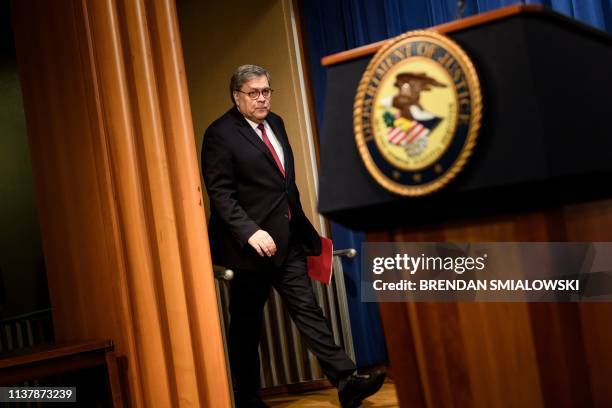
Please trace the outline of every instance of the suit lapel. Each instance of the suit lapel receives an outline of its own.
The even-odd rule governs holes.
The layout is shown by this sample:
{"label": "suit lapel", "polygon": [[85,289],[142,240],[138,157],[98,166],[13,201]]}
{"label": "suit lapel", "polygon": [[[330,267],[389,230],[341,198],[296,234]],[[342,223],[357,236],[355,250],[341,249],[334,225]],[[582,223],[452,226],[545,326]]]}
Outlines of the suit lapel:
{"label": "suit lapel", "polygon": [[283,127],[278,126],[275,120],[272,120],[272,117],[269,115],[267,119],[277,139],[281,145],[283,150],[284,155],[284,159],[285,181],[290,180],[293,170],[293,164],[291,161],[291,157],[288,146],[288,139]]}
{"label": "suit lapel", "polygon": [[[277,165],[270,151],[266,145],[238,110],[234,107],[230,112],[237,124],[239,133],[255,147],[263,153],[269,162],[275,169],[280,176],[284,177]],[[284,145],[282,150],[286,151]],[[276,135],[276,128],[273,128]]]}

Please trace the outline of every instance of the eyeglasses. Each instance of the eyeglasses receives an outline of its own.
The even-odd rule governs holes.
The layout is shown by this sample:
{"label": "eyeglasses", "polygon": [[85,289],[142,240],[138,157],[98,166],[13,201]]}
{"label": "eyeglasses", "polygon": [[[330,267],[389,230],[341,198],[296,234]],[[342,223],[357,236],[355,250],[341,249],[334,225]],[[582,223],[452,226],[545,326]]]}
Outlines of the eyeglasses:
{"label": "eyeglasses", "polygon": [[254,100],[258,98],[260,94],[265,98],[267,99],[271,97],[273,90],[274,89],[268,88],[264,88],[266,89],[259,90],[255,90],[247,92],[241,91],[242,90],[237,90],[238,92],[243,93],[249,96],[249,98]]}

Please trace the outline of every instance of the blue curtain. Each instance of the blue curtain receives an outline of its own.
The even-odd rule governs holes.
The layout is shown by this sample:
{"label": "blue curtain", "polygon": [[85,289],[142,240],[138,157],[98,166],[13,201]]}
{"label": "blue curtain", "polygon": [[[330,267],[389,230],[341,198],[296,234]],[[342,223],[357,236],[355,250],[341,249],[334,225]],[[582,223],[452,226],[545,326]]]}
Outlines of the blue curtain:
{"label": "blue curtain", "polygon": [[[456,0],[303,0],[302,4],[309,66],[314,94],[316,114],[320,128],[323,121],[323,105],[325,86],[325,70],[320,64],[321,57],[392,37],[413,29],[425,28],[456,19]],[[517,3],[542,4],[556,11],[612,34],[612,0],[465,0],[464,16],[472,15]]]}
{"label": "blue curtain", "polygon": [[[303,13],[304,41],[307,54],[319,134],[322,135],[325,89],[326,73],[320,62],[322,57],[395,36],[410,30],[425,28],[457,19],[456,0],[303,0],[301,4]],[[343,261],[347,287],[347,294],[358,367],[370,366],[386,361],[386,354],[378,310],[375,304],[361,303],[360,298],[360,279],[359,260]],[[612,32],[612,0],[466,0],[463,16],[468,16],[516,3],[543,4],[554,10],[604,31]],[[364,233],[351,231],[338,225],[333,225],[332,234],[335,248],[353,247],[359,250],[364,239]]]}

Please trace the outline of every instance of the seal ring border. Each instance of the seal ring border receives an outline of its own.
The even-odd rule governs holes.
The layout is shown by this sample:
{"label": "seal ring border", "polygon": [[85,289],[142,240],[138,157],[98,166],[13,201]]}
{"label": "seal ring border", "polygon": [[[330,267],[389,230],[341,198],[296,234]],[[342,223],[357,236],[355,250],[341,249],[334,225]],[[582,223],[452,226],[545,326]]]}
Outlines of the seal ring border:
{"label": "seal ring border", "polygon": [[[360,81],[355,98],[353,110],[353,123],[356,144],[361,157],[368,171],[381,186],[394,193],[404,196],[423,196],[439,190],[451,181],[463,169],[475,146],[482,119],[482,99],[480,83],[473,64],[463,49],[453,40],[441,34],[431,30],[415,30],[403,34],[388,41],[374,56],[368,65]],[[417,186],[408,186],[400,184],[390,179],[377,167],[372,158],[366,143],[360,118],[363,110],[363,101],[367,86],[373,76],[376,67],[388,50],[406,39],[419,36],[432,38],[446,45],[452,53],[465,73],[469,89],[472,94],[471,107],[472,113],[468,129],[468,133],[465,144],[458,156],[449,169],[439,178],[431,182]]]}

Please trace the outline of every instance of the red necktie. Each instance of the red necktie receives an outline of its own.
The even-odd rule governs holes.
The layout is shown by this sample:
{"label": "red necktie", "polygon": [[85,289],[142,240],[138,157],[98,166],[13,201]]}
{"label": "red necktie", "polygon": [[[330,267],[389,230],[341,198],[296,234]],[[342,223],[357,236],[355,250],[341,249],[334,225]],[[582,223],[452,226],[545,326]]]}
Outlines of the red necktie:
{"label": "red necktie", "polygon": [[261,132],[262,136],[262,139],[268,148],[274,159],[279,169],[283,175],[284,176],[285,176],[285,172],[282,164],[276,152],[267,135],[264,124],[260,123],[257,127]]}
{"label": "red necktie", "polygon": [[[264,124],[260,123],[257,127],[261,132],[262,136],[262,139],[268,148],[274,159],[281,173],[285,176],[285,171],[281,162],[276,152],[267,135]],[[289,207],[287,216],[291,220],[291,212]]]}

